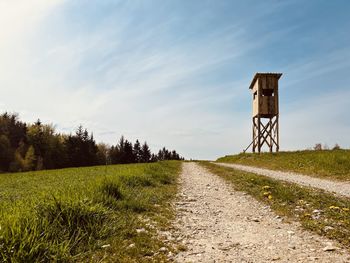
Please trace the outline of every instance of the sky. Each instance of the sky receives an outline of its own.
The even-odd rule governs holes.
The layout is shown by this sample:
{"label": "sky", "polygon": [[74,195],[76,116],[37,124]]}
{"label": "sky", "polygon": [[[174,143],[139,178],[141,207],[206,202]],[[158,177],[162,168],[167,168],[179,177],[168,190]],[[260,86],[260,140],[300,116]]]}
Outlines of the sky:
{"label": "sky", "polygon": [[125,0],[121,1],[113,0],[0,0],[0,112],[16,112],[23,121],[33,122],[39,119],[45,123],[52,123],[59,132],[72,133],[80,124],[92,131],[97,142],[116,144],[122,134],[131,140],[147,141],[153,152],[164,146],[176,150],[188,159],[215,159],[223,155],[239,153],[251,142],[252,96],[248,88],[255,72],[283,72],[279,83],[280,109],[280,150],[293,150],[311,148],[317,143],[327,144],[330,148],[336,143],[345,148],[350,148],[350,15],[350,1],[344,0],[243,1],[225,0],[218,1],[210,0]]}

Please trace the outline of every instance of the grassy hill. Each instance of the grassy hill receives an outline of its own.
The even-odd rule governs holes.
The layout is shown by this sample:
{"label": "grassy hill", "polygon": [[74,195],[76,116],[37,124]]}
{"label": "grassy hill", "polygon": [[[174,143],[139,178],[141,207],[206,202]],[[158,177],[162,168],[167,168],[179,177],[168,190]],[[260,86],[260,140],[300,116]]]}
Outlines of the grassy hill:
{"label": "grassy hill", "polygon": [[157,237],[149,222],[160,227],[166,227],[169,219],[173,215],[169,203],[176,193],[176,179],[180,170],[180,162],[170,161],[157,163],[90,167],[11,174],[0,174],[0,262],[66,261],[113,261],[117,259],[121,262],[148,261],[161,261],[165,258],[163,253],[156,253],[160,247],[166,246]]}
{"label": "grassy hill", "polygon": [[291,171],[304,174],[341,180],[350,180],[350,150],[330,150],[314,151],[306,150],[304,151],[269,153],[254,154],[250,153],[243,153],[236,155],[227,156],[219,158],[217,162],[237,163],[238,164],[248,165],[266,168],[276,170]]}

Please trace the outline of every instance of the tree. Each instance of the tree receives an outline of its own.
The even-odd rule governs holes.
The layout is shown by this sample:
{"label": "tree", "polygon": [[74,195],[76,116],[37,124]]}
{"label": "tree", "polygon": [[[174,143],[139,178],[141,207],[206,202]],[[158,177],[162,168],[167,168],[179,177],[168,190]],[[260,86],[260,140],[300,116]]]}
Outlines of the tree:
{"label": "tree", "polygon": [[157,160],[160,161],[164,160],[164,158],[162,150],[159,150],[157,156]]}
{"label": "tree", "polygon": [[35,163],[36,159],[35,155],[34,148],[33,146],[30,146],[27,151],[25,155],[25,157],[23,161],[23,171],[30,171],[34,169],[35,167]]}
{"label": "tree", "polygon": [[123,135],[122,135],[119,141],[119,142],[116,147],[115,151],[116,163],[125,163],[125,140]]}
{"label": "tree", "polygon": [[7,136],[5,135],[0,135],[0,171],[8,171],[10,163],[12,162],[14,157],[14,153],[12,149],[11,150],[11,145],[9,140]]}
{"label": "tree", "polygon": [[158,160],[157,155],[152,153],[151,157],[150,162],[157,162]]}
{"label": "tree", "polygon": [[332,150],[339,150],[342,148],[336,143],[334,147],[333,146]]}
{"label": "tree", "polygon": [[124,158],[123,163],[135,163],[136,159],[135,161],[135,156],[134,156],[132,143],[127,140],[125,140],[124,149]]}
{"label": "tree", "polygon": [[92,166],[98,164],[97,154],[98,150],[97,146],[93,138],[93,136],[88,134],[87,130],[83,131],[82,126],[79,126],[77,130],[75,135],[69,135],[65,141],[65,145],[67,153],[68,165],[69,166],[77,167],[82,166]]}
{"label": "tree", "polygon": [[149,147],[145,141],[141,148],[141,162],[146,163],[146,162],[150,162],[151,156],[151,152],[149,148]]}
{"label": "tree", "polygon": [[135,161],[135,162],[139,163],[141,160],[141,145],[139,141],[140,140],[136,140],[136,142],[134,144],[133,149],[133,153]]}
{"label": "tree", "polygon": [[104,143],[99,143],[97,146],[97,156],[98,164],[102,165],[110,163],[110,161],[108,157],[108,154],[110,150],[108,145]]}
{"label": "tree", "polygon": [[56,133],[53,125],[47,124],[42,124],[39,120],[32,125],[29,125],[27,131],[28,144],[33,146],[37,162],[40,162],[36,165],[36,169],[44,169],[63,168],[67,163],[65,150],[64,143],[64,137]]}
{"label": "tree", "polygon": [[24,161],[21,155],[18,150],[16,150],[14,156],[14,161],[10,163],[9,170],[11,172],[19,172],[23,171],[24,163]]}
{"label": "tree", "polygon": [[0,115],[0,171],[10,171],[15,172],[20,171],[48,169],[70,167],[89,166],[101,164],[114,163],[154,162],[159,160],[182,159],[175,151],[169,151],[164,147],[159,151],[157,155],[152,154],[146,142],[141,146],[138,139],[134,144],[126,139],[122,135],[117,145],[109,147],[107,144],[101,144],[97,145],[94,139],[93,134],[89,134],[88,130],[84,129],[82,125],[78,126],[74,134],[69,135],[56,133],[53,125],[48,124],[44,124],[38,119],[34,124],[27,124],[19,120],[17,114],[10,114],[6,112]]}
{"label": "tree", "polygon": [[171,151],[170,151],[164,147],[163,148],[159,150],[157,155],[156,158],[158,161],[167,160],[184,160],[184,158],[179,155],[175,150]]}
{"label": "tree", "polygon": [[322,144],[321,143],[317,143],[316,145],[315,143],[314,150],[322,150]]}
{"label": "tree", "polygon": [[180,160],[179,154],[174,150],[171,152],[171,160]]}
{"label": "tree", "polygon": [[109,153],[111,161],[114,164],[119,164],[132,163],[136,162],[132,143],[130,142],[122,136],[121,137],[118,144],[114,147],[112,146]]}
{"label": "tree", "polygon": [[10,142],[11,148],[15,149],[19,147],[20,142],[26,143],[27,142],[26,131],[27,133],[27,128],[26,124],[18,120],[18,115],[16,114],[9,114],[6,112],[0,116],[0,135],[6,135],[8,138]]}
{"label": "tree", "polygon": [[110,161],[111,164],[117,164],[119,160],[119,152],[118,147],[114,146],[111,146],[111,147],[108,152],[108,157]]}

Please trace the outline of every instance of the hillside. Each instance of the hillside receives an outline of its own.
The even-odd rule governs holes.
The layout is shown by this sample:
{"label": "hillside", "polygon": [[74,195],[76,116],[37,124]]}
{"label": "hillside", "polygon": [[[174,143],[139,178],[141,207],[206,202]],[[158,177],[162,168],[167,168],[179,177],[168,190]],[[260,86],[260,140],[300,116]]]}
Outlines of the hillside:
{"label": "hillside", "polygon": [[176,179],[180,170],[181,163],[173,161],[144,164],[101,166],[9,174],[0,174],[0,262],[65,261],[104,262],[117,258],[121,262],[140,262],[146,256],[149,260],[162,261],[166,255],[160,253],[154,254],[162,247],[168,247],[157,236],[152,224],[158,228],[166,227],[172,214],[169,204],[176,192]]}
{"label": "hillside", "polygon": [[239,164],[248,165],[265,168],[276,170],[290,171],[314,176],[325,177],[332,179],[342,180],[345,181],[350,180],[350,150],[330,150],[314,151],[306,150],[304,151],[269,153],[254,154],[250,153],[243,153],[236,155],[232,155],[219,158],[217,162],[235,163]]}

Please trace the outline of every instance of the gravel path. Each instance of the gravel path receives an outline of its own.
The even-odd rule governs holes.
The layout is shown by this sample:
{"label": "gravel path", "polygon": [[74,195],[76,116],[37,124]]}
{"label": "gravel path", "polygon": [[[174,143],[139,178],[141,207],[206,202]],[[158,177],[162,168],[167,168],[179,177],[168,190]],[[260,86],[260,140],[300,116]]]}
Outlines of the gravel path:
{"label": "gravel path", "polygon": [[215,164],[236,169],[245,171],[270,177],[275,179],[282,180],[302,185],[321,189],[343,196],[350,197],[350,183],[335,181],[308,176],[290,172],[275,171],[267,169],[259,168],[255,167],[236,164],[220,163],[213,163]]}
{"label": "gravel path", "polygon": [[[173,235],[177,237],[177,241],[182,242],[187,246],[188,250],[175,255],[176,262],[314,262],[350,262],[350,256],[347,251],[337,248],[338,244],[322,237],[303,230],[295,223],[285,223],[267,207],[258,202],[250,196],[236,191],[221,178],[212,174],[202,167],[194,163],[184,163],[181,179],[181,189],[175,206],[177,213]],[[323,251],[327,247],[335,251]]]}

